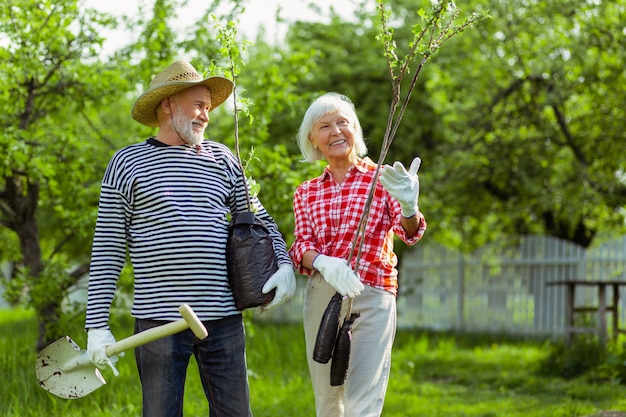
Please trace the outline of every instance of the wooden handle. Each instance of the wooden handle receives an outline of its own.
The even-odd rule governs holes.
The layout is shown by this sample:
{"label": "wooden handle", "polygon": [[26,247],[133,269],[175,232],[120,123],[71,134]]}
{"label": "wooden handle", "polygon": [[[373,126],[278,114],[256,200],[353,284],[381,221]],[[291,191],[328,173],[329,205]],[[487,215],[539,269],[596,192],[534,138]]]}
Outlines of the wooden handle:
{"label": "wooden handle", "polygon": [[205,327],[193,311],[188,305],[184,304],[179,309],[183,319],[146,330],[123,339],[106,347],[105,352],[108,357],[116,355],[124,351],[132,349],[167,336],[175,334],[187,329],[191,328],[194,333],[198,338],[203,339],[207,337],[208,333]]}
{"label": "wooden handle", "polygon": [[193,332],[199,339],[205,339],[208,335],[208,331],[192,309],[189,305],[185,304],[180,306],[179,311],[182,316],[187,323],[189,327]]}

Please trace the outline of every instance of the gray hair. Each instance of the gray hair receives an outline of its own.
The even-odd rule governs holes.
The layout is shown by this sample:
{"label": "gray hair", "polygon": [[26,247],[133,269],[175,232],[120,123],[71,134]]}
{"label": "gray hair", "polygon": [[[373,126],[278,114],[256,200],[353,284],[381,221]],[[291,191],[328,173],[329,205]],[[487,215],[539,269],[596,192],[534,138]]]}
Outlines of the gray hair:
{"label": "gray hair", "polygon": [[320,119],[326,115],[340,112],[344,113],[351,123],[354,130],[354,149],[358,157],[364,157],[367,153],[367,148],[364,141],[362,129],[353,103],[347,96],[337,93],[331,92],[323,95],[318,98],[310,105],[305,114],[297,133],[296,140],[303,156],[305,162],[312,162],[323,159],[323,155],[319,149],[314,148],[309,136],[313,127]]}

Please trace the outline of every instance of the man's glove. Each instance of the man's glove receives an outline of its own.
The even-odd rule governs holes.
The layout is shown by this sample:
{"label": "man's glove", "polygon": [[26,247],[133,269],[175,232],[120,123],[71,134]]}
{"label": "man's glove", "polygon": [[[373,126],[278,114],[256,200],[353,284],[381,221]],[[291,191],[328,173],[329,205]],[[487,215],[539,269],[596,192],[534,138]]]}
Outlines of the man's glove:
{"label": "man's glove", "polygon": [[403,217],[411,217],[416,214],[418,210],[419,184],[417,173],[421,163],[420,157],[415,157],[412,162],[408,172],[400,161],[396,161],[392,166],[388,165],[384,165],[379,178],[382,185],[395,200],[400,204]]}
{"label": "man's glove", "polygon": [[342,295],[352,298],[360,294],[364,287],[358,276],[349,266],[347,262],[343,259],[335,257],[331,257],[320,254],[313,260],[313,268],[320,272],[324,279]]}
{"label": "man's glove", "polygon": [[[116,342],[115,338],[110,330],[96,329],[88,329],[87,353],[89,358],[98,368],[103,369],[107,366],[111,367],[115,376],[120,375],[115,366],[118,360],[117,356],[108,357],[105,352],[106,346],[110,345]],[[123,356],[122,352],[119,356]]]}
{"label": "man's glove", "polygon": [[294,295],[296,287],[295,275],[293,267],[289,265],[282,265],[269,279],[262,288],[262,293],[266,294],[275,288],[276,290],[273,300],[262,308],[266,310],[271,310],[289,299]]}

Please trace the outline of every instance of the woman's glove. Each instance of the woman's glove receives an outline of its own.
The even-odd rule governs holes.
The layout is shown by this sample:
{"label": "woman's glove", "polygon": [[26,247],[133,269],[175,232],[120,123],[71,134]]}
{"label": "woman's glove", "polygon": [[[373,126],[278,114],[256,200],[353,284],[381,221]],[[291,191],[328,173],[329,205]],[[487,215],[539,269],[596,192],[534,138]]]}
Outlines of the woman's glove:
{"label": "woman's glove", "polygon": [[[115,338],[110,330],[96,329],[88,329],[87,352],[89,358],[98,368],[103,369],[107,366],[111,367],[115,376],[120,375],[115,366],[118,360],[117,356],[108,357],[105,350],[107,346],[116,342]],[[122,352],[119,356],[123,356]]]}
{"label": "woman's glove", "polygon": [[400,205],[403,217],[411,217],[418,212],[419,182],[417,172],[421,164],[421,158],[415,157],[412,162],[408,172],[400,161],[396,161],[392,166],[388,165],[384,165],[379,178],[380,182],[388,192]]}
{"label": "woman's glove", "polygon": [[313,260],[313,268],[320,272],[324,279],[342,295],[352,298],[360,294],[364,287],[358,276],[349,266],[345,260],[335,257],[331,257],[320,254]]}
{"label": "woman's glove", "polygon": [[262,293],[266,294],[275,288],[276,290],[273,300],[264,307],[265,310],[269,310],[274,308],[291,298],[294,295],[296,287],[295,275],[293,267],[289,265],[282,265],[269,279],[262,288]]}

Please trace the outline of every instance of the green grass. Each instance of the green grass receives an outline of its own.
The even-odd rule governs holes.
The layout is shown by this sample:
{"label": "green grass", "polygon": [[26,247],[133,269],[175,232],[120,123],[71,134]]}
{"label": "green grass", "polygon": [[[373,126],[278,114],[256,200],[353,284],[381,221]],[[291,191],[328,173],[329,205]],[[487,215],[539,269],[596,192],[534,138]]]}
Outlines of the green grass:
{"label": "green grass", "polygon": [[[569,417],[590,415],[603,410],[626,411],[626,387],[610,380],[598,382],[587,376],[571,379],[541,376],[537,369],[549,350],[545,343],[491,336],[458,335],[400,330],[394,348],[392,372],[383,417],[459,417],[464,416],[487,417],[503,416],[512,417]],[[84,398],[72,400],[59,399],[38,386],[34,368],[36,353],[34,348],[37,335],[36,321],[28,311],[0,311],[0,347],[3,353],[0,357],[0,374],[4,376],[0,393],[0,415],[8,417],[62,416],[67,417],[141,416],[140,386],[131,351],[127,353],[118,364],[120,376],[116,377],[108,370],[103,371],[107,384]],[[248,328],[248,364],[250,372],[251,403],[255,417],[314,416],[313,397],[308,378],[301,326],[252,323]],[[208,410],[195,365],[192,361],[187,383],[185,401],[185,417],[208,416]],[[126,318],[113,327],[117,338],[129,336],[133,328],[130,319]],[[86,347],[86,338],[79,319],[75,326],[67,333],[82,347]]]}

